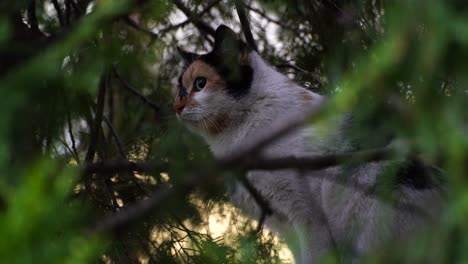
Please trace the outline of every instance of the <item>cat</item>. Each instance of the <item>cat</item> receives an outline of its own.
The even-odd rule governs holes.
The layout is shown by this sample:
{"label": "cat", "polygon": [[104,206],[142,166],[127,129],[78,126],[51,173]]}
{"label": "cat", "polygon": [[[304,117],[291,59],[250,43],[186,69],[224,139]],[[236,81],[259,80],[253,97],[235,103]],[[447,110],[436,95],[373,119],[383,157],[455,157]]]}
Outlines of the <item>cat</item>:
{"label": "cat", "polygon": [[[247,172],[247,179],[271,205],[273,213],[266,218],[265,225],[284,238],[288,237],[296,263],[318,263],[323,256],[338,251],[342,261],[346,260],[345,256],[354,261],[386,241],[403,237],[424,224],[435,220],[439,214],[443,198],[437,184],[428,181],[418,185],[413,182],[418,166],[411,164],[405,167],[403,178],[394,194],[396,201],[393,205],[369,194],[378,183],[377,178],[388,164],[384,161],[367,163],[349,168],[337,166],[317,171],[300,172],[290,169],[273,171],[255,170]],[[178,80],[178,92],[173,106],[178,119],[190,129],[205,139],[215,157],[221,159],[232,154],[250,138],[268,131],[275,121],[322,106],[326,100],[323,96],[297,85],[270,65],[238,37],[236,33],[227,26],[221,25],[216,29],[214,47],[211,52],[202,55],[188,52],[178,47],[178,51],[184,62],[183,71]],[[353,144],[346,137],[346,130],[351,117],[344,115],[337,118],[338,127],[324,134],[320,128],[312,126],[299,128],[262,149],[259,155],[265,158],[292,157],[308,157],[326,154],[353,151]],[[236,183],[229,194],[231,202],[255,219],[259,219],[262,211],[250,194],[241,184]],[[400,208],[404,202],[424,212],[420,214]],[[349,182],[350,187],[337,180],[344,176]],[[366,190],[354,189],[353,183]]]}

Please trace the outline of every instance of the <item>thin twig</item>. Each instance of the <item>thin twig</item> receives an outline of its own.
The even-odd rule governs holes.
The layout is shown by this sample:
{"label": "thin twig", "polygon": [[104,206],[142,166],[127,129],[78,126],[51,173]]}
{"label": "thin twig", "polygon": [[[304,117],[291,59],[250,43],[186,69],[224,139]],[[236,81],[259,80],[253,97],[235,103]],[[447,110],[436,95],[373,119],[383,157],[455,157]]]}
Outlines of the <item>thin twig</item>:
{"label": "thin twig", "polygon": [[123,145],[120,139],[117,134],[116,130],[115,129],[109,120],[106,116],[103,116],[103,119],[106,124],[110,130],[111,133],[113,137],[114,138],[118,149],[121,157],[123,159],[127,159],[126,154],[123,148]]}
{"label": "thin twig", "polygon": [[68,131],[71,141],[72,145],[72,149],[76,160],[78,164],[81,164],[81,162],[79,158],[78,152],[76,148],[76,144],[75,139],[73,133],[73,131],[71,119],[70,113],[68,110],[67,115]]}
{"label": "thin twig", "polygon": [[191,12],[189,8],[188,8],[179,0],[175,0],[173,1],[179,10],[180,10],[185,14],[187,18],[191,18],[192,22],[198,30],[211,36],[214,37],[215,33],[215,30],[205,22]]}
{"label": "thin twig", "polygon": [[[101,134],[101,130],[102,118],[104,109],[106,88],[107,85],[108,73],[102,74],[99,86],[97,101],[95,111],[94,110],[95,117],[93,123],[91,127],[90,139],[88,149],[85,158],[85,164],[89,164],[93,162],[97,146],[99,135]],[[92,193],[92,175],[84,175],[83,180],[84,184],[85,192]]]}
{"label": "thin twig", "polygon": [[101,126],[103,115],[105,99],[106,88],[107,84],[108,74],[104,73],[101,77],[101,81],[100,81],[97,100],[94,121],[91,127],[90,141],[89,145],[88,150],[85,157],[85,162],[89,164],[93,161],[96,150],[96,147],[101,128]]}
{"label": "thin twig", "polygon": [[32,31],[36,32],[40,32],[38,25],[36,10],[36,1],[34,0],[32,0],[29,6],[28,7],[27,12],[28,22]]}
{"label": "thin twig", "polygon": [[[249,5],[245,5],[246,8],[255,13],[259,15],[264,18],[270,22],[277,24],[277,25],[294,32],[297,32],[298,30],[298,29],[296,29],[291,26],[290,26],[278,19],[275,19],[267,15],[266,12],[259,9],[251,6]],[[299,30],[299,31],[303,31],[301,30]]]}
{"label": "thin twig", "polygon": [[61,8],[57,0],[52,0],[52,1],[54,8],[56,11],[60,26],[62,26],[62,28],[65,24]]}
{"label": "thin twig", "polygon": [[244,160],[240,164],[232,162],[223,164],[222,166],[227,168],[238,165],[244,170],[279,170],[291,168],[303,171],[312,170],[321,170],[327,168],[344,164],[356,162],[359,163],[385,160],[394,155],[395,150],[391,148],[379,148],[377,149],[372,149],[368,150],[345,153],[330,154],[313,157],[304,157],[300,158],[296,157],[288,157],[268,159],[263,159],[261,158]]}
{"label": "thin twig", "polygon": [[158,38],[159,36],[158,34],[144,27],[135,21],[130,17],[129,16],[125,16],[123,19],[125,23],[132,27],[133,28],[145,33],[146,34],[150,36],[152,38]]}
{"label": "thin twig", "polygon": [[283,63],[281,64],[276,64],[275,67],[280,68],[290,68],[298,71],[302,73],[311,73],[309,72],[308,71],[301,68],[295,65],[288,63]]}
{"label": "thin twig", "polygon": [[152,174],[156,172],[161,172],[167,170],[167,163],[162,161],[142,162],[138,163],[129,161],[125,159],[121,160],[113,160],[97,162],[85,165],[82,172],[84,175],[97,174],[109,174],[121,172],[139,172],[143,173]]}
{"label": "thin twig", "polygon": [[131,225],[134,221],[143,217],[154,211],[158,211],[158,208],[162,206],[179,194],[188,193],[195,186],[194,182],[190,184],[173,187],[162,187],[147,199],[141,200],[130,206],[121,209],[121,211],[105,218],[98,222],[92,231],[99,232],[120,232],[126,226]]}
{"label": "thin twig", "polygon": [[133,94],[136,96],[146,104],[151,107],[154,111],[158,112],[160,109],[157,105],[141,93],[136,89],[130,85],[127,81],[122,78],[114,66],[113,70],[114,74],[117,78],[123,85],[123,86]]}
{"label": "thin twig", "polygon": [[[113,137],[114,138],[118,148],[120,154],[120,158],[124,160],[128,160],[127,155],[124,150],[123,145],[114,127],[111,122],[110,122],[106,116],[103,116],[103,119],[109,128]],[[140,191],[141,191],[146,195],[148,195],[147,191],[142,187],[138,180],[138,179],[133,172],[134,171],[130,171],[128,172],[134,180],[134,182]]]}
{"label": "thin twig", "polygon": [[67,26],[70,25],[71,21],[72,9],[71,11],[72,7],[70,1],[71,0],[65,0],[65,22]]}
{"label": "thin twig", "polygon": [[[74,156],[74,154],[72,150],[65,141],[59,138],[58,140],[65,146],[67,150],[70,154],[72,156]],[[56,153],[60,153],[56,150],[55,151]],[[54,147],[55,149],[55,144]],[[78,161],[77,163],[79,164]]]}
{"label": "thin twig", "polygon": [[255,201],[260,208],[261,210],[261,214],[257,228],[257,233],[259,233],[262,229],[262,227],[267,216],[272,215],[273,211],[269,203],[259,192],[254,186],[250,183],[245,174],[240,175],[242,176],[237,177],[237,178],[240,182],[247,190],[252,196]]}
{"label": "thin twig", "polygon": [[243,145],[236,149],[236,152],[232,153],[229,156],[221,158],[220,163],[237,163],[241,161],[246,160],[252,157],[261,149],[269,145],[275,141],[287,135],[287,134],[303,125],[306,121],[311,120],[311,121],[318,117],[322,112],[323,107],[316,106],[318,107],[313,107],[301,113],[291,113],[273,123],[268,130],[268,133],[261,133],[255,137],[247,138]]}
{"label": "thin twig", "polygon": [[170,25],[158,31],[158,33],[152,31],[144,27],[132,19],[132,18],[128,16],[124,17],[124,21],[130,26],[148,35],[153,39],[159,38],[162,35],[168,32],[184,26],[192,22],[194,18],[197,19],[203,15],[208,12],[215,6],[221,2],[221,0],[215,0],[210,3],[200,12],[192,15],[182,22],[174,25]]}

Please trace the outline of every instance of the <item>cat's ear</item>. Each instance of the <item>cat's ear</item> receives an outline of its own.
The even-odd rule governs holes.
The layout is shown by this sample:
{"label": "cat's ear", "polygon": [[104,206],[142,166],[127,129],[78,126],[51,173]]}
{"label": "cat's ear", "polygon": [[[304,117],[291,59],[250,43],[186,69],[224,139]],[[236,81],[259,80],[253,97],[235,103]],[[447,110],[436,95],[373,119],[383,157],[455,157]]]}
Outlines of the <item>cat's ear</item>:
{"label": "cat's ear", "polygon": [[216,30],[215,35],[215,42],[214,51],[220,53],[232,52],[236,52],[239,48],[239,41],[240,41],[236,33],[230,28],[224,25],[220,25]]}
{"label": "cat's ear", "polygon": [[240,63],[239,58],[243,57],[242,55],[247,52],[246,46],[240,39],[236,33],[230,28],[224,25],[220,25],[216,30],[215,35],[215,39],[214,52],[218,57],[223,58],[224,61],[229,61],[232,63],[236,62],[231,60],[237,60],[237,63]]}
{"label": "cat's ear", "polygon": [[188,52],[182,48],[178,46],[177,45],[177,50],[180,56],[183,60],[185,64],[189,64],[193,62],[197,57],[197,54],[189,52]]}

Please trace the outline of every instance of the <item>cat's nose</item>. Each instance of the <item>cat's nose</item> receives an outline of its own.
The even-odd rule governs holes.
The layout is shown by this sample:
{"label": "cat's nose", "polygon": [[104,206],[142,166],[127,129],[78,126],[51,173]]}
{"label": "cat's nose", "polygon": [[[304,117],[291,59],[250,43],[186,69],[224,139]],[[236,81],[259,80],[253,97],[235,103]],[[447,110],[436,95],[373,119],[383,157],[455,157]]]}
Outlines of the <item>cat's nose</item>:
{"label": "cat's nose", "polygon": [[178,114],[180,115],[183,110],[185,107],[187,103],[187,97],[183,96],[185,97],[178,97],[175,102],[173,106],[173,110]]}

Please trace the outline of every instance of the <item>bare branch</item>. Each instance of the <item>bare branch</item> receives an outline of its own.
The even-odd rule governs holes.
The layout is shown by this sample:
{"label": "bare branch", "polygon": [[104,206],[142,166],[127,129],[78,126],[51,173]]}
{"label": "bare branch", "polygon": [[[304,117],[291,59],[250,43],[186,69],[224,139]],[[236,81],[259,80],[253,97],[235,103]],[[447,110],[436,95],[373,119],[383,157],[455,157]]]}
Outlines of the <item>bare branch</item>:
{"label": "bare branch", "polygon": [[72,149],[76,160],[79,165],[81,163],[79,157],[78,152],[76,148],[76,144],[75,139],[73,133],[72,123],[71,120],[70,113],[68,110],[67,115],[68,131],[71,141],[72,145]]}
{"label": "bare branch", "polygon": [[270,22],[274,23],[282,27],[291,31],[297,31],[297,30],[278,19],[275,19],[267,15],[265,11],[259,9],[251,6],[249,5],[245,5],[246,8],[255,13],[259,15],[264,18]]}
{"label": "bare branch", "polygon": [[103,116],[103,119],[106,124],[109,128],[112,135],[116,142],[117,147],[119,151],[120,155],[122,159],[127,159],[126,154],[123,148],[122,142],[121,141],[117,134],[117,133],[114,127],[106,116]]}
{"label": "bare branch", "polygon": [[[113,232],[117,233],[122,230],[125,226],[131,225],[134,221],[143,217],[154,211],[158,211],[157,209],[163,205],[174,196],[177,194],[177,190],[173,187],[165,187],[153,193],[153,195],[147,199],[141,200],[130,206],[124,207],[120,211],[109,216],[98,222],[92,231],[99,232]],[[191,189],[187,188],[183,188],[185,193]]]}
{"label": "bare branch", "polygon": [[60,26],[62,26],[62,28],[65,24],[61,8],[57,0],[52,0],[52,1],[54,8],[56,11]]}
{"label": "bare branch", "polygon": [[82,173],[85,175],[89,175],[94,173],[101,174],[111,174],[121,172],[137,172],[151,174],[167,170],[167,163],[158,161],[144,162],[136,163],[138,162],[132,162],[125,159],[123,160],[113,160],[98,162],[87,164],[83,168]]}
{"label": "bare branch", "polygon": [[202,32],[214,37],[215,33],[215,30],[205,22],[201,20],[198,16],[193,14],[190,10],[190,9],[185,6],[180,0],[174,0],[174,3],[177,7],[179,9],[186,15],[188,19],[191,19],[193,24]]}
{"label": "bare branch", "polygon": [[99,86],[97,101],[95,111],[95,116],[94,121],[91,127],[90,141],[87,153],[86,152],[85,161],[86,163],[90,163],[93,161],[96,150],[96,147],[101,128],[102,119],[103,115],[105,99],[106,88],[108,79],[108,75],[109,74],[105,73],[101,76],[101,80]]}
{"label": "bare branch", "polygon": [[236,178],[240,181],[240,182],[247,190],[250,193],[261,210],[261,214],[257,228],[257,232],[260,232],[262,229],[262,227],[267,216],[271,215],[273,212],[271,207],[268,201],[265,199],[263,197],[255,187],[250,183],[245,174],[240,175],[242,176]]}
{"label": "bare branch", "polygon": [[289,68],[293,69],[302,73],[311,73],[295,65],[288,63],[283,63],[281,64],[276,64],[275,67],[280,68]]}
{"label": "bare branch", "polygon": [[27,12],[28,22],[32,31],[36,33],[40,33],[40,31],[38,25],[37,17],[36,12],[36,1],[34,0],[32,0],[29,6],[28,7]]}
{"label": "bare branch", "polygon": [[287,135],[287,134],[303,125],[306,121],[315,119],[321,112],[321,107],[313,107],[302,113],[292,113],[274,122],[268,129],[268,133],[260,133],[255,137],[247,138],[243,145],[238,148],[237,151],[220,160],[221,163],[239,163],[244,160],[248,160],[250,158],[255,158],[254,155],[261,149],[267,146],[277,140]]}
{"label": "bare branch", "polygon": [[71,11],[72,7],[70,1],[72,0],[65,0],[65,22],[67,26],[70,25],[71,21],[72,9]]}
{"label": "bare branch", "polygon": [[[350,162],[369,162],[385,160],[390,158],[393,154],[395,150],[388,148],[383,148],[342,154],[321,156],[312,158],[283,158],[253,161],[250,163],[238,164],[222,162],[218,167],[214,169],[212,173],[207,173],[186,177],[186,182],[180,186],[172,188],[165,188],[158,191],[149,199],[140,201],[114,216],[110,216],[98,224],[96,230],[103,231],[112,231],[119,230],[130,223],[154,210],[154,208],[162,208],[166,202],[175,198],[181,195],[185,195],[196,187],[212,181],[217,174],[213,172],[227,170],[233,170],[232,166],[244,169],[267,170],[289,169],[312,170],[320,170],[328,167],[337,166]],[[152,163],[137,163],[125,161],[119,161],[109,162],[104,162],[86,165],[83,173],[107,173],[119,171],[131,171],[150,172],[160,171],[166,165],[160,162]],[[261,209],[262,214],[256,231],[260,232],[264,221],[269,214],[273,213],[268,201],[264,199],[260,193],[254,188],[244,175],[237,178],[243,186],[247,189]],[[353,189],[375,199],[380,199],[374,188],[370,188],[357,182],[350,182],[351,179],[334,178],[322,178],[326,181],[331,181]],[[410,204],[401,203],[397,205],[399,210],[408,210],[423,215],[426,213]],[[318,174],[307,174],[307,177],[322,177]]]}
{"label": "bare branch", "polygon": [[136,96],[146,104],[151,107],[154,111],[158,112],[160,109],[157,105],[141,93],[136,89],[130,85],[127,81],[123,79],[115,68],[114,66],[113,70],[114,74],[117,78],[123,85],[123,86],[133,94]]}
{"label": "bare branch", "polygon": [[[393,156],[396,150],[389,148],[380,148],[378,149],[373,149],[355,152],[331,154],[313,157],[301,158],[295,157],[291,157],[268,159],[247,159],[238,164],[243,170],[280,170],[289,168],[306,171],[309,170],[321,170],[330,167],[351,163],[361,163],[385,160]],[[228,168],[237,165],[234,163],[225,163],[221,166]]]}
{"label": "bare branch", "polygon": [[126,22],[124,23],[126,23],[133,28],[138,30],[148,35],[152,38],[158,38],[159,36],[158,34],[144,27],[132,19],[131,17],[127,16],[122,19]]}
{"label": "bare branch", "polygon": [[158,31],[158,33],[153,32],[153,31],[146,28],[141,25],[128,16],[124,17],[124,21],[130,26],[144,33],[149,35],[152,39],[155,39],[168,32],[184,26],[192,22],[211,10],[212,8],[221,2],[221,0],[214,0],[205,7],[200,13],[189,16],[186,20],[180,23],[174,25],[170,25]]}

